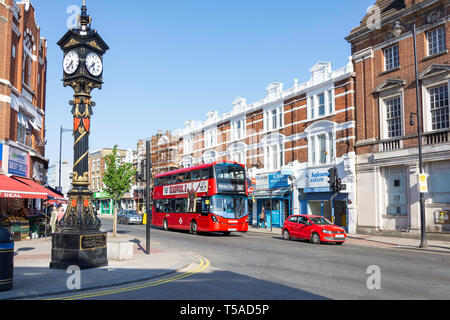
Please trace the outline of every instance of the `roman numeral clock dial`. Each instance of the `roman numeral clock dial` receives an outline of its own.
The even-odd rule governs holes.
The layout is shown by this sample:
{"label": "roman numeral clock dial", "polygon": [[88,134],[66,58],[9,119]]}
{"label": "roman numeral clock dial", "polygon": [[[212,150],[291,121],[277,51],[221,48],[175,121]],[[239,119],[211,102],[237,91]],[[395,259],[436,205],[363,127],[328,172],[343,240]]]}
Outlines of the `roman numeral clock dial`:
{"label": "roman numeral clock dial", "polygon": [[86,60],[86,67],[89,73],[94,76],[97,77],[102,73],[103,67],[101,58],[96,54],[91,52],[87,55]]}
{"label": "roman numeral clock dial", "polygon": [[63,68],[65,73],[68,74],[73,74],[78,68],[80,59],[76,51],[69,51],[65,56],[63,62]]}

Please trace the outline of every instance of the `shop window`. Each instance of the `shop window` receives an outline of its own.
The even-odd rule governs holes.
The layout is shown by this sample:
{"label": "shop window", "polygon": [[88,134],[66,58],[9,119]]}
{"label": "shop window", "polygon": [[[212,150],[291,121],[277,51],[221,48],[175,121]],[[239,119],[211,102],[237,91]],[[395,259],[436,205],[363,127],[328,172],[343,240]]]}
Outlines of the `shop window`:
{"label": "shop window", "polygon": [[430,196],[433,203],[437,203],[450,204],[450,161],[441,161],[439,162],[435,162],[430,164],[429,180],[428,183],[429,188],[429,192],[428,196]]}
{"label": "shop window", "polygon": [[387,168],[385,172],[386,174],[386,179],[387,187],[386,191],[387,203],[386,213],[392,215],[407,215],[407,202],[406,197],[407,191],[406,182],[405,171],[403,167],[393,167],[391,168]]}

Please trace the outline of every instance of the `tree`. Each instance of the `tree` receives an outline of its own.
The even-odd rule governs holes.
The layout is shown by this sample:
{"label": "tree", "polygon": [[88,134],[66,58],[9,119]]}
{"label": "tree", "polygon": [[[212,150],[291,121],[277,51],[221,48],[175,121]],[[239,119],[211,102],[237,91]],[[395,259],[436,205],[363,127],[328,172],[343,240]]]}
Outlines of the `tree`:
{"label": "tree", "polygon": [[113,237],[116,238],[117,220],[117,200],[123,197],[123,195],[131,189],[131,185],[135,176],[136,172],[131,163],[121,163],[117,153],[117,145],[115,145],[112,153],[105,157],[106,169],[103,173],[102,178],[105,186],[104,191],[111,195],[114,200],[114,212],[113,233]]}

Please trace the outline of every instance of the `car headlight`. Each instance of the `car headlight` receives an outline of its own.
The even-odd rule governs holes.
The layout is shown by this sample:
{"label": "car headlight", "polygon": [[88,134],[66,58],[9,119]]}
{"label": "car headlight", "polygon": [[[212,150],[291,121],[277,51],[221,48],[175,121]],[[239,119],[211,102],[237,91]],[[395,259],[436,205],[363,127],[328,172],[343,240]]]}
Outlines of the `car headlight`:
{"label": "car headlight", "polygon": [[323,230],[322,229],[323,233],[328,234],[332,234],[332,232],[328,230]]}

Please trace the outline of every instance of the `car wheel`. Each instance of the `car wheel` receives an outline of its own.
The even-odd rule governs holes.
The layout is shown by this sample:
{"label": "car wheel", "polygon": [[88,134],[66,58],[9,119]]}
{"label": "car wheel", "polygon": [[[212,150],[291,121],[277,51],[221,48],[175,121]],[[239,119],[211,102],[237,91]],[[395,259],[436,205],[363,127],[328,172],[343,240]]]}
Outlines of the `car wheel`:
{"label": "car wheel", "polygon": [[163,225],[163,229],[166,231],[168,231],[168,224],[167,219],[164,219]]}
{"label": "car wheel", "polygon": [[289,231],[285,229],[282,234],[284,240],[290,240],[290,236]]}
{"label": "car wheel", "polygon": [[311,236],[311,243],[316,244],[320,244],[321,240],[320,242],[320,237],[318,233],[316,232],[314,232]]}
{"label": "car wheel", "polygon": [[197,234],[197,223],[194,221],[192,221],[190,225],[190,233],[194,235]]}

